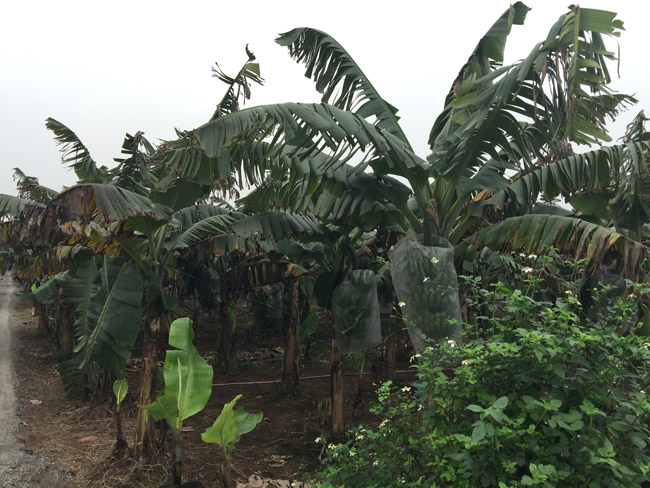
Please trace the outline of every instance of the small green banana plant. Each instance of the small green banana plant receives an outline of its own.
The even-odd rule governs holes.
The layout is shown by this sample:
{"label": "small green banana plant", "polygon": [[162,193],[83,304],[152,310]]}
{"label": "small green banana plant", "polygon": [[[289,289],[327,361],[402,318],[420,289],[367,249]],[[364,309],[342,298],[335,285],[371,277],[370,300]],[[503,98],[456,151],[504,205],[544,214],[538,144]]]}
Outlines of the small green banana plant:
{"label": "small green banana plant", "polygon": [[113,387],[113,391],[116,398],[116,409],[114,415],[116,426],[117,440],[113,450],[113,456],[117,459],[122,458],[128,447],[128,444],[123,436],[120,413],[120,406],[128,392],[128,381],[125,377],[114,381]]}
{"label": "small green banana plant", "polygon": [[193,335],[191,319],[185,318],[180,318],[171,323],[169,335],[169,344],[177,349],[167,351],[163,371],[165,386],[164,394],[156,398],[154,402],[148,405],[139,405],[139,407],[148,411],[155,420],[165,419],[168,423],[174,444],[173,486],[181,487],[182,461],[182,451],[181,432],[183,421],[201,411],[205,406],[211,394],[212,387],[213,369],[200,355],[192,343]]}
{"label": "small green banana plant", "polygon": [[235,412],[234,407],[235,403],[243,396],[239,394],[232,401],[224,405],[223,410],[211,427],[207,428],[205,432],[201,434],[202,440],[207,443],[215,443],[221,446],[224,458],[222,470],[224,485],[229,487],[231,459],[235,446],[240,439],[242,435],[251,431],[260,423],[263,417],[262,411],[255,414],[246,413],[243,408],[238,408]]}

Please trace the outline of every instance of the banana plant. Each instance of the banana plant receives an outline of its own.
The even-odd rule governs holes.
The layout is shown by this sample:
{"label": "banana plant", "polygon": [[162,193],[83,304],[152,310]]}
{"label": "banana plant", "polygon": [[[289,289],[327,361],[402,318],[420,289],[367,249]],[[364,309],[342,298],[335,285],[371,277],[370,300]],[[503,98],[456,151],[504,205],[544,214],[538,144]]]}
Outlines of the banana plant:
{"label": "banana plant", "polygon": [[[397,110],[383,99],[355,61],[333,37],[314,29],[299,27],[277,38],[297,61],[306,64],[306,76],[312,78],[323,95],[321,104],[290,103],[253,107],[209,122],[195,131],[205,154],[229,161],[234,171],[253,176],[274,165],[285,167],[286,179],[280,185],[284,196],[267,199],[315,210],[315,198],[322,198],[320,207],[335,212],[346,205],[356,210],[348,193],[314,192],[328,171],[349,163],[353,155],[363,152],[357,171],[374,179],[374,192],[365,192],[366,200],[357,200],[367,211],[373,202],[382,202],[386,176],[407,178],[412,194],[413,205],[394,204],[401,216],[393,221],[424,235],[425,243],[432,243],[434,234],[448,239],[455,245],[497,221],[476,215],[475,201],[486,199],[540,168],[557,162],[573,153],[573,144],[609,142],[604,123],[635,99],[611,92],[608,62],[617,60],[615,53],[607,49],[604,38],[619,36],[623,26],[614,13],[574,6],[554,24],[545,40],[536,44],[525,59],[504,65],[506,40],[513,26],[524,24],[529,8],[517,1],[495,23],[478,44],[452,84],[443,110],[434,123],[429,140],[431,154],[426,161],[415,154],[398,122]],[[622,236],[599,223],[604,251],[635,247],[634,233]],[[639,183],[644,172],[631,172],[622,165],[598,172],[610,189],[618,188],[616,182],[628,177]],[[626,270],[635,270],[643,252],[623,252]],[[591,190],[589,182],[583,179],[571,190],[570,199]],[[532,244],[535,234],[528,232],[525,240],[511,241],[511,248],[523,249]],[[556,233],[554,246],[571,250],[566,234]],[[577,225],[577,236],[587,239],[591,229]],[[537,213],[538,220],[553,222],[555,214]],[[593,265],[599,255],[584,255],[584,248],[576,250]],[[542,192],[554,195],[552,182],[546,180]],[[576,167],[588,165],[587,158],[575,158],[572,163]],[[320,170],[311,163],[315,157],[325,161]],[[517,210],[520,216],[531,212],[531,204]],[[488,242],[470,238],[469,243]],[[620,199],[624,208],[630,200]]]}
{"label": "banana plant", "polygon": [[165,382],[164,394],[157,397],[153,403],[146,405],[137,405],[143,410],[147,412],[156,420],[166,420],[174,441],[173,482],[175,487],[181,487],[182,467],[182,441],[181,437],[183,421],[201,411],[205,406],[211,394],[213,372],[212,368],[199,354],[192,342],[194,337],[190,318],[180,318],[171,323],[169,335],[169,345],[175,348],[166,352],[163,374]]}
{"label": "banana plant", "polygon": [[[298,28],[279,36],[278,43],[288,47],[292,57],[306,66],[305,75],[314,80],[322,95],[321,104],[286,103],[249,108],[206,123],[194,132],[207,157],[219,158],[232,171],[263,187],[248,199],[268,206],[314,213],[330,224],[355,225],[364,230],[411,231],[422,235],[427,246],[442,237],[462,249],[469,246],[517,250],[534,248],[540,234],[535,229],[552,228],[547,240],[556,247],[585,258],[593,271],[606,253],[620,250],[623,271],[635,280],[647,249],[628,235],[613,231],[605,222],[593,223],[585,216],[559,218],[555,205],[550,212],[531,215],[533,204],[541,196],[558,194],[549,177],[525,205],[507,207],[516,221],[504,233],[505,204],[478,207],[476,203],[489,198],[537,170],[572,155],[572,144],[609,142],[604,123],[635,99],[610,92],[608,62],[617,60],[614,52],[608,51],[603,38],[619,36],[624,24],[613,13],[572,6],[551,28],[546,39],[536,44],[524,60],[504,65],[506,41],[513,26],[524,24],[529,8],[519,1],[505,11],[479,42],[451,86],[441,114],[436,119],[429,138],[431,153],[426,160],[416,155],[398,121],[397,109],[387,102],[344,48],[334,38],[316,29]],[[609,189],[619,188],[618,182],[630,175],[635,182],[642,181],[622,165],[598,165],[598,175]],[[342,277],[340,265],[320,276],[316,288],[325,300]],[[567,195],[578,206],[578,196],[593,190],[592,180],[582,178]],[[406,192],[391,182],[396,176],[407,179]],[[571,169],[588,161],[573,158]],[[275,181],[264,177],[270,173]]]}
{"label": "banana plant", "polygon": [[123,457],[126,450],[127,450],[128,446],[123,434],[120,412],[120,407],[128,392],[128,381],[125,377],[121,379],[117,380],[113,383],[113,392],[116,399],[116,407],[114,415],[116,426],[116,434],[117,438],[116,443],[113,449],[113,457],[119,459]]}
{"label": "banana plant", "polygon": [[[130,322],[120,322],[113,310],[134,308],[145,318],[144,358],[139,391],[139,403],[150,404],[154,385],[157,354],[156,339],[166,327],[164,312],[175,307],[175,301],[164,291],[165,283],[181,250],[212,233],[224,233],[239,216],[236,212],[207,211],[209,215],[200,215],[201,225],[184,228],[182,216],[173,213],[207,199],[215,188],[223,188],[219,183],[219,161],[205,159],[199,154],[199,170],[176,172],[175,160],[189,162],[197,153],[190,136],[156,148],[139,132],[125,137],[117,167],[109,169],[96,163],[87,148],[72,130],[52,118],[45,123],[54,133],[63,153],[62,162],[74,169],[81,184],[58,194],[38,193],[49,196],[46,207],[38,202],[33,205],[43,212],[41,227],[55,226],[62,231],[55,237],[70,245],[89,248],[104,257],[89,260],[73,272],[71,299],[77,304],[78,357],[61,367],[64,376],[74,382],[84,379],[83,369],[94,361],[100,361],[119,375],[139,328]],[[238,98],[250,96],[250,82],[261,83],[258,66],[252,62],[253,54],[247,51],[248,60],[236,78],[228,79],[220,70],[216,74],[230,85],[213,118],[217,118],[238,110]],[[140,413],[137,420],[135,453],[141,456],[145,451],[150,425]],[[3,213],[25,207],[30,202],[8,198],[1,201]],[[37,182],[22,178],[24,194],[36,194]],[[281,216],[273,227],[283,226],[293,218]],[[76,281],[84,282],[85,288],[75,286]],[[123,267],[111,266],[119,261]]]}
{"label": "banana plant", "polygon": [[255,414],[249,414],[242,408],[234,409],[235,404],[243,396],[239,394],[232,401],[224,405],[222,411],[211,427],[207,428],[205,432],[201,434],[202,440],[207,443],[215,443],[221,447],[223,456],[223,461],[222,470],[224,487],[230,486],[230,473],[232,454],[236,445],[239,441],[242,435],[251,431],[262,421],[263,417],[262,411]]}

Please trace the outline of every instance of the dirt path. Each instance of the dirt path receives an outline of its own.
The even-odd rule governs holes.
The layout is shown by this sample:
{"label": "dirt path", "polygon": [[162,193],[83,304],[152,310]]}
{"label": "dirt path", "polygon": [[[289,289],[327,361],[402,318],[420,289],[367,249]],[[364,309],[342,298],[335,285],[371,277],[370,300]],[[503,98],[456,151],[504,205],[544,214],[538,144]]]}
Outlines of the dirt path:
{"label": "dirt path", "polygon": [[17,348],[15,330],[20,320],[15,316],[14,307],[17,291],[10,277],[6,276],[0,278],[0,486],[5,488],[44,487],[60,488],[69,480],[68,476],[58,471],[54,465],[43,458],[35,455],[20,444],[15,434],[19,421],[17,414],[16,401],[14,389],[14,373],[12,361]]}

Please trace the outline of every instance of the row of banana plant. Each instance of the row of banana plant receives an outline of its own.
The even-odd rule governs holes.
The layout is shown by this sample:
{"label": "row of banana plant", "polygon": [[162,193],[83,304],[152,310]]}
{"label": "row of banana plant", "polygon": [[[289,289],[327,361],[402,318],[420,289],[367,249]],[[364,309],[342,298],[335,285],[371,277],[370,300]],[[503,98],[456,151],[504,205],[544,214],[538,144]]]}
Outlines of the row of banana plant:
{"label": "row of banana plant", "polygon": [[[648,168],[649,137],[644,128],[645,115],[638,114],[620,145],[599,146],[611,141],[604,125],[635,99],[611,91],[608,64],[617,60],[604,39],[619,36],[624,26],[614,13],[571,6],[524,59],[505,65],[505,44],[512,28],[524,23],[529,8],[519,1],[507,9],[480,40],[452,83],[442,111],[434,121],[429,140],[430,154],[426,159],[416,155],[400,124],[396,108],[386,101],[346,50],[328,34],[309,28],[298,28],[277,37],[324,96],[319,104],[286,103],[241,109],[240,102],[250,96],[251,84],[263,82],[252,54],[235,78],[216,73],[230,87],[207,123],[191,131],[177,131],[177,139],[154,146],[140,133],[126,136],[117,167],[99,166],[73,131],[51,118],[46,123],[63,150],[63,161],[75,170],[80,184],[59,193],[43,187],[34,179],[18,173],[19,197],[1,197],[4,247],[14,249],[15,265],[26,282],[42,282],[32,295],[41,302],[57,293],[74,306],[75,356],[61,370],[71,386],[85,388],[97,379],[99,365],[120,377],[139,332],[145,345],[137,403],[150,404],[155,393],[155,367],[176,300],[172,291],[185,263],[207,263],[222,279],[220,358],[226,358],[230,342],[227,307],[236,292],[246,292],[265,283],[284,281],[288,314],[285,378],[288,391],[297,385],[298,296],[316,299],[321,308],[330,309],[334,290],[357,268],[372,269],[391,294],[389,249],[406,233],[421,235],[425,246],[444,238],[454,245],[458,269],[472,270],[473,257],[484,248],[537,254],[551,246],[587,261],[589,273],[597,273],[603,262],[612,262],[628,277],[638,281],[648,249],[643,242],[643,227],[650,219]],[[142,410],[136,426],[136,453],[145,454],[151,447],[151,423]],[[235,209],[218,198],[247,183],[256,187]],[[343,431],[343,418],[338,414],[331,419],[334,432]],[[578,154],[576,145],[598,144],[599,148]],[[342,397],[332,397],[332,412],[341,412]]]}
{"label": "row of banana plant", "polygon": [[[20,197],[3,197],[3,214],[11,217],[4,222],[6,231],[10,225],[15,231],[6,234],[5,245],[14,248],[13,256],[21,260],[30,255],[28,262],[15,262],[19,274],[27,283],[42,282],[30,295],[41,305],[54,297],[58,306],[74,306],[75,356],[61,365],[60,370],[69,393],[77,398],[93,393],[98,382],[109,386],[109,377],[119,377],[123,372],[138,334],[142,334],[143,358],[137,403],[150,404],[155,391],[155,374],[162,341],[168,330],[171,314],[178,304],[171,289],[182,270],[182,259],[192,263],[193,253],[204,253],[207,245],[211,257],[224,257],[214,268],[224,273],[221,302],[226,308],[220,329],[220,353],[229,354],[229,324],[227,310],[233,292],[242,288],[242,274],[248,288],[270,281],[296,281],[303,271],[285,260],[272,261],[260,256],[263,241],[296,234],[326,234],[327,228],[313,217],[280,211],[254,215],[237,211],[216,197],[232,191],[232,176],[220,170],[220,160],[206,158],[187,135],[179,132],[179,139],[156,148],[140,134],[126,136],[118,166],[112,170],[98,165],[73,131],[54,119],[48,119],[47,125],[62,146],[63,162],[72,166],[80,184],[59,193],[43,189],[37,180],[18,173]],[[259,81],[259,67],[249,59],[236,78],[220,77],[229,83],[229,88],[213,117],[220,117],[237,108],[237,87],[247,87],[251,81]],[[140,411],[137,419],[135,453],[141,455],[151,452],[152,424],[145,411]],[[195,158],[205,168],[190,174],[180,174],[173,161],[181,156]],[[252,253],[254,258],[242,263],[242,257]],[[292,327],[298,318],[292,317]]]}

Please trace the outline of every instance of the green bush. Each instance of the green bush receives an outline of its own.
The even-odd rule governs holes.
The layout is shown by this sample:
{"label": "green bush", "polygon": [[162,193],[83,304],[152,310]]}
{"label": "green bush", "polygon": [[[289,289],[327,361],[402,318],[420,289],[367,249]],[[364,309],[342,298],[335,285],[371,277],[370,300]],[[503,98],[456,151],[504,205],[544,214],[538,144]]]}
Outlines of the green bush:
{"label": "green bush", "polygon": [[320,486],[372,487],[409,486],[444,487],[636,487],[650,480],[650,451],[647,443],[650,406],[647,395],[650,353],[648,339],[633,334],[637,329],[635,299],[647,290],[638,287],[619,300],[605,300],[608,290],[597,290],[595,302],[601,308],[583,314],[577,289],[570,286],[556,299],[535,289],[535,278],[525,279],[518,288],[509,288],[501,282],[481,290],[479,278],[467,278],[474,312],[476,323],[466,325],[466,346],[458,346],[451,340],[430,346],[423,354],[412,357],[418,380],[402,388],[389,381],[378,388],[379,403],[372,410],[382,419],[378,427],[359,426],[351,431],[348,443],[328,445]]}

